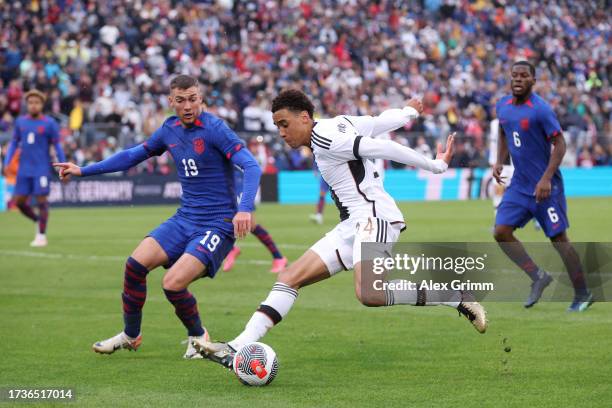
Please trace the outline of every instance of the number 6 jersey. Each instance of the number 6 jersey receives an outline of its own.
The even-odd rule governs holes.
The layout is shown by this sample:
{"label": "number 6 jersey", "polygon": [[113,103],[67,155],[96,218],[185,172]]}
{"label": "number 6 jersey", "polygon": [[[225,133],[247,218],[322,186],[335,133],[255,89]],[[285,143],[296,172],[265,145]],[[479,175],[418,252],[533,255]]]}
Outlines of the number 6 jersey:
{"label": "number 6 jersey", "polygon": [[[513,98],[510,94],[500,99],[496,106],[497,117],[504,132],[508,148],[515,168],[513,177],[509,188],[534,197],[536,186],[547,168],[551,155],[551,142],[554,137],[562,137],[560,124],[550,106],[537,94],[533,93],[524,104],[517,105],[513,103]],[[551,182],[553,195],[563,191],[561,174],[558,169]]]}

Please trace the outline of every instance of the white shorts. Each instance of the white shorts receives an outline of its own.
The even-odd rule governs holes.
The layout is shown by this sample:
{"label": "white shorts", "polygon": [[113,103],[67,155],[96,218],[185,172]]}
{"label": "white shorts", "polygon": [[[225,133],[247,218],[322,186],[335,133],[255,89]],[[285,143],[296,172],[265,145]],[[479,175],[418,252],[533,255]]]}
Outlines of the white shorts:
{"label": "white shorts", "polygon": [[[331,276],[341,271],[352,269],[356,263],[361,261],[361,243],[366,242],[376,242],[390,244],[387,246],[381,246],[380,252],[390,252],[393,244],[398,240],[399,236],[405,225],[403,222],[391,223],[382,219],[373,217],[350,219],[344,221],[339,224],[310,248],[321,257]],[[377,256],[384,256],[384,254],[380,254]]]}

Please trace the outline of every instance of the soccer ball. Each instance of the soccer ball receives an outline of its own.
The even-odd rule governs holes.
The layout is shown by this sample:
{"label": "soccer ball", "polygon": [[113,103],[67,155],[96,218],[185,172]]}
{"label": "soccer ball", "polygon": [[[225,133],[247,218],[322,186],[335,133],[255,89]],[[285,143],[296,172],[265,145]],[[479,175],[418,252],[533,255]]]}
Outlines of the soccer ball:
{"label": "soccer ball", "polygon": [[240,382],[245,385],[254,386],[262,386],[270,384],[274,379],[278,372],[278,362],[275,351],[269,346],[263,343],[257,342],[253,342],[245,345],[236,352],[233,362],[233,369]]}

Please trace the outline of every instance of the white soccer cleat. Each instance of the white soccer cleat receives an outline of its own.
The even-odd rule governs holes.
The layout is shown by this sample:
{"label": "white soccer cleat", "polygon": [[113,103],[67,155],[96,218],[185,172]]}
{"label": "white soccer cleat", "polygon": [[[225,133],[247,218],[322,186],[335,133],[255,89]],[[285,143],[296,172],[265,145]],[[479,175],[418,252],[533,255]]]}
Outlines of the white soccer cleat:
{"label": "white soccer cleat", "polygon": [[48,242],[45,234],[43,234],[37,233],[34,240],[30,243],[31,248],[32,247],[43,247],[47,246]]}
{"label": "white soccer cleat", "polygon": [[313,214],[309,215],[310,220],[315,223],[320,225],[323,224],[323,215],[320,213],[315,213],[317,214]]}
{"label": "white soccer cleat", "polygon": [[187,342],[187,349],[183,357],[185,359],[203,359],[203,357],[200,353],[194,346],[194,344],[204,344],[209,342],[210,338],[207,330],[206,330],[204,335],[200,336],[189,336]]}
{"label": "white soccer cleat", "polygon": [[236,353],[236,350],[227,343],[221,342],[214,342],[197,340],[192,343],[194,347],[201,355],[201,356],[221,365],[230,370],[233,368],[233,360]]}
{"label": "white soccer cleat", "polygon": [[479,333],[485,333],[488,325],[488,322],[486,318],[486,312],[484,308],[480,303],[476,302],[461,302],[457,308],[460,314],[461,315],[465,316]]}
{"label": "white soccer cleat", "polygon": [[115,336],[108,339],[97,342],[92,346],[93,350],[98,353],[105,354],[111,354],[118,350],[122,349],[126,349],[132,351],[136,351],[141,344],[142,340],[142,334],[134,338],[127,336],[123,331]]}

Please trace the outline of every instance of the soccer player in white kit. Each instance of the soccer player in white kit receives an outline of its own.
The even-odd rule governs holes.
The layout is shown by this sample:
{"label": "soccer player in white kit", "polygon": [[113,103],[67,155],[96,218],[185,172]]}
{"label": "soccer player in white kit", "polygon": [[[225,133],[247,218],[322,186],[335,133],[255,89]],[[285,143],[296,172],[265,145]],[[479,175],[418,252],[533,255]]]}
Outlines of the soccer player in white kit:
{"label": "soccer player in white kit", "polygon": [[313,104],[303,92],[298,90],[284,90],[272,102],[273,118],[281,136],[292,148],[311,147],[321,175],[329,185],[334,200],[340,212],[341,222],[281,273],[268,296],[253,315],[240,335],[228,343],[214,343],[206,341],[194,341],[193,345],[204,357],[230,368],[236,351],[245,344],[259,340],[290,311],[300,288],[328,278],[343,270],[353,269],[356,295],[360,302],[367,306],[386,306],[405,304],[422,306],[443,304],[455,308],[481,333],[485,332],[487,324],[484,308],[477,302],[463,301],[461,292],[456,292],[456,297],[442,301],[439,296],[431,291],[404,290],[366,291],[361,288],[361,242],[395,243],[406,225],[402,214],[392,197],[385,190],[370,158],[391,160],[437,173],[446,172],[453,153],[454,135],[448,136],[445,153],[439,144],[436,160],[428,159],[415,151],[392,141],[373,138],[377,135],[397,129],[418,117],[423,108],[420,100],[412,98],[404,109],[389,109],[376,116],[345,116],[313,121]]}

